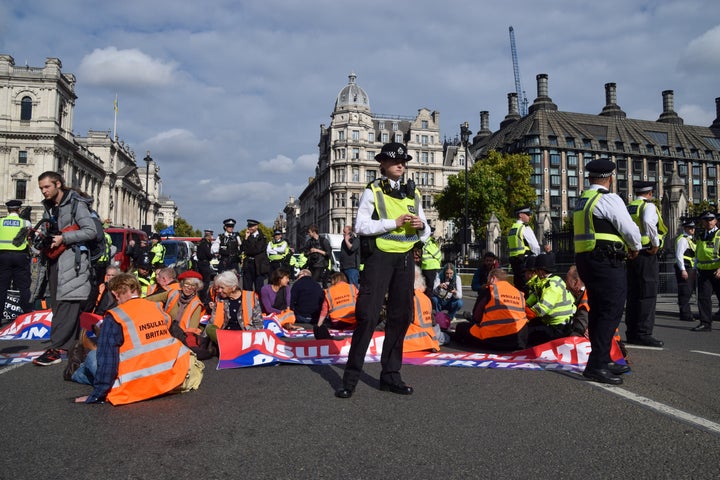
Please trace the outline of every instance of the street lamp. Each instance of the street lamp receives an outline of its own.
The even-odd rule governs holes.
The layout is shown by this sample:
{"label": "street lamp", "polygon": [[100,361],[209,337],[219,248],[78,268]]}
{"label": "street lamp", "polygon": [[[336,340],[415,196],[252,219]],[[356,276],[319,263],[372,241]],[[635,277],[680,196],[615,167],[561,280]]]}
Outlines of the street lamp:
{"label": "street lamp", "polygon": [[350,197],[352,204],[352,211],[351,226],[355,227],[354,226],[355,215],[355,209],[357,208],[358,204],[358,198],[357,193],[352,193],[351,197]]}
{"label": "street lamp", "polygon": [[468,122],[466,121],[460,125],[461,143],[463,147],[465,160],[464,159],[465,176],[464,221],[464,225],[462,238],[463,242],[463,251],[462,253],[464,262],[467,267],[468,263],[468,253],[467,249],[468,239],[468,163],[469,159],[468,150],[468,144],[471,133]]}
{"label": "street lamp", "polygon": [[150,165],[153,160],[150,154],[149,149],[146,153],[146,157],[143,159],[146,164],[146,174],[145,191],[146,195],[147,207],[145,211],[144,225],[147,225],[148,217],[148,211],[150,207],[149,196],[149,171]]}

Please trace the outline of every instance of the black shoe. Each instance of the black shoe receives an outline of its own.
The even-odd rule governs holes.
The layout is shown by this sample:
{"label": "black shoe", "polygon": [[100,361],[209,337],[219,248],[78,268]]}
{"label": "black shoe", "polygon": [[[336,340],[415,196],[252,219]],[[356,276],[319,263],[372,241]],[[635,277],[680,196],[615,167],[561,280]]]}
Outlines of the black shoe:
{"label": "black shoe", "polygon": [[583,374],[584,377],[597,382],[601,383],[605,383],[615,385],[619,385],[623,383],[622,378],[613,374],[612,372],[607,369],[593,368],[586,368]]}
{"label": "black shoe", "polygon": [[648,336],[638,338],[634,339],[628,339],[626,343],[630,344],[646,346],[655,347],[659,348],[664,346],[664,341],[658,340],[653,337],[648,335]]}
{"label": "black shoe", "polygon": [[626,364],[622,365],[614,362],[611,362],[607,364],[607,370],[611,373],[615,375],[618,375],[626,373],[630,371],[630,367]]}
{"label": "black shoe", "polygon": [[382,391],[389,391],[396,394],[405,395],[410,395],[414,392],[413,388],[403,383],[392,384],[381,381],[379,389]]}
{"label": "black shoe", "polygon": [[694,327],[689,330],[696,332],[708,332],[712,331],[712,329],[711,325],[705,323],[701,323],[695,327]]}
{"label": "black shoe", "polygon": [[354,389],[355,388],[348,388],[344,387],[335,391],[335,396],[338,398],[346,399],[351,397],[353,395]]}

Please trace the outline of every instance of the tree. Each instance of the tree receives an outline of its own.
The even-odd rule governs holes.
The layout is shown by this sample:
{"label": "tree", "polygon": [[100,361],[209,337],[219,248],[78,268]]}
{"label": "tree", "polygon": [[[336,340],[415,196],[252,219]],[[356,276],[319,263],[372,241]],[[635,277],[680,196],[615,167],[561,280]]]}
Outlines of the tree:
{"label": "tree", "polygon": [[[174,228],[175,236],[180,237],[202,237],[202,232],[193,228],[186,220],[181,217],[176,217],[174,224]],[[154,227],[156,232],[160,232],[162,230],[169,227],[162,222],[157,222]]]}
{"label": "tree", "polygon": [[[536,203],[537,195],[529,181],[533,172],[529,156],[524,154],[501,154],[495,151],[490,151],[487,157],[477,161],[468,171],[468,222],[478,236],[484,238],[486,234],[485,226],[493,212],[499,220],[503,231],[507,230],[514,220],[514,210],[517,206]],[[465,171],[458,174],[450,176],[446,188],[434,198],[440,219],[451,220],[458,226],[462,226],[464,221],[465,191]]]}

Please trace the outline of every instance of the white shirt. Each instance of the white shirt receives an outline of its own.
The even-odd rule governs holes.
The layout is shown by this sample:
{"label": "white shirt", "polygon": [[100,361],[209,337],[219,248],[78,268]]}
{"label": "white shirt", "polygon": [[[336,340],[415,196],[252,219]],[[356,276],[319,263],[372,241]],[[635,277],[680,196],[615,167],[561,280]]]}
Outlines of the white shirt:
{"label": "white shirt", "polygon": [[660,247],[660,237],[657,228],[659,220],[657,209],[654,203],[642,197],[645,201],[645,207],[643,213],[643,218],[641,218],[644,228],[646,234],[650,240],[650,242],[653,247]]}
{"label": "white shirt", "polygon": [[[449,285],[447,287],[448,292],[453,289],[457,291],[449,297],[452,297],[459,299],[462,299],[462,286],[460,274],[456,275],[455,286]],[[444,271],[443,271],[436,275],[433,287],[433,291],[437,293],[440,284],[448,281]],[[441,274],[443,278],[441,282]]]}
{"label": "white shirt", "polygon": [[682,271],[686,271],[684,258],[684,252],[688,249],[689,245],[687,234],[683,233],[681,237],[677,240],[676,247],[675,257],[677,266]]}
{"label": "white shirt", "polygon": [[530,249],[534,255],[538,255],[541,253],[541,249],[536,237],[534,233],[531,228],[526,225],[527,228],[523,228],[523,237]]}
{"label": "white shirt", "polygon": [[[608,193],[602,195],[595,204],[594,213],[598,217],[606,219],[613,225],[629,247],[633,250],[639,251],[642,247],[639,227],[635,223],[630,215],[624,202],[617,194]],[[588,188],[591,190],[606,189],[601,185],[593,184]]]}

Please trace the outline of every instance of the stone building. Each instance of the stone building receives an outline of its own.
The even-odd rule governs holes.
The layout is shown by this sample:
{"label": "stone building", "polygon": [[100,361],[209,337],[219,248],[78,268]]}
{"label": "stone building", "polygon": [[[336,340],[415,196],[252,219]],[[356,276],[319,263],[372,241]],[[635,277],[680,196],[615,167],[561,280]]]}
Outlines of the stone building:
{"label": "stone building", "polygon": [[148,153],[142,166],[130,148],[106,131],[89,131],[86,137],[76,136],[73,130],[74,109],[77,98],[75,92],[76,76],[61,71],[62,65],[58,58],[47,58],[44,67],[16,66],[12,56],[0,53],[0,198],[3,202],[9,199],[18,199],[33,207],[32,222],[38,221],[42,214],[41,195],[37,187],[37,178],[43,171],[57,171],[64,177],[68,186],[84,191],[95,198],[93,206],[103,219],[109,219],[113,225],[139,228],[143,224],[154,225],[162,206],[159,193],[160,182],[159,169]]}
{"label": "stone building", "polygon": [[350,74],[348,83],[337,95],[329,126],[320,125],[319,155],[315,173],[297,200],[291,198],[284,211],[287,221],[289,239],[302,240],[308,225],[317,224],[321,232],[341,233],[345,225],[353,223],[358,201],[367,184],[380,176],[379,164],[374,158],[384,144],[393,141],[406,144],[413,160],[409,162],[405,180],[413,179],[421,192],[423,208],[430,224],[436,228],[436,237],[451,238],[456,228],[448,222],[440,221],[432,199],[446,186],[449,175],[456,174],[464,168],[465,157],[463,149],[443,142],[440,132],[440,114],[422,107],[415,116],[405,116],[378,114],[371,111],[369,96],[356,82],[356,74]]}
{"label": "stone building", "polygon": [[616,175],[613,179],[613,190],[632,200],[633,181],[653,181],[658,183],[656,197],[663,200],[663,215],[672,233],[678,230],[679,215],[684,213],[688,203],[699,203],[704,199],[717,204],[720,178],[720,97],[715,100],[717,117],[710,127],[686,125],[674,110],[674,94],[672,90],[662,91],[662,112],[656,121],[630,119],[617,103],[616,84],[605,84],[605,105],[600,113],[589,114],[560,111],[549,95],[548,75],[540,73],[537,77],[537,96],[524,117],[519,114],[516,93],[508,93],[508,113],[494,134],[489,128],[489,115],[487,111],[480,112],[480,132],[474,137],[470,152],[479,162],[491,150],[509,153],[525,153],[530,155],[534,173],[531,179],[537,193],[537,204],[548,208],[554,229],[558,229],[566,217],[571,214],[577,199],[586,185],[584,165],[594,158],[609,158],[617,164]]}

